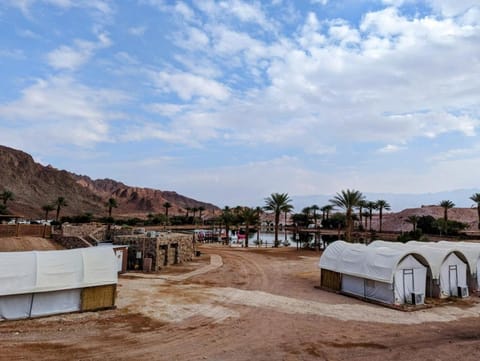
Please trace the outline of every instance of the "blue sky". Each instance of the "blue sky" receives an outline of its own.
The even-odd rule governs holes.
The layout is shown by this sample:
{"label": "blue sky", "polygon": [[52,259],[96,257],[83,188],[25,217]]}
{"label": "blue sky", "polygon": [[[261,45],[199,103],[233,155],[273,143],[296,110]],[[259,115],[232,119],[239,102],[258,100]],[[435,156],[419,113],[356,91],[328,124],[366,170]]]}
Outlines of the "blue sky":
{"label": "blue sky", "polygon": [[131,185],[170,190],[219,205],[256,205],[272,192],[287,192],[292,195],[332,194],[348,187],[367,192],[419,193],[478,187],[480,176],[480,145],[478,135],[480,120],[480,6],[477,0],[375,1],[280,0],[262,1],[224,0],[165,1],[161,0],[108,1],[104,0],[2,0],[0,10],[0,143],[29,152],[39,162],[96,178],[112,178]]}

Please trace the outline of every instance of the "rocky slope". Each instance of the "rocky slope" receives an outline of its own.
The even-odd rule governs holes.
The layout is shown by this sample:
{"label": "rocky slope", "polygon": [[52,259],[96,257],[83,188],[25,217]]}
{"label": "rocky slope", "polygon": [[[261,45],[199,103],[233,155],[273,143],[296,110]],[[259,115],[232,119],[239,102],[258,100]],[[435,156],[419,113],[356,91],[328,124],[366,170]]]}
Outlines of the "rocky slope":
{"label": "rocky slope", "polygon": [[108,198],[112,197],[117,200],[118,208],[114,210],[114,216],[134,216],[145,217],[147,213],[164,213],[163,203],[170,202],[172,206],[169,211],[171,215],[185,213],[185,208],[202,207],[206,209],[205,215],[219,209],[215,205],[195,200],[171,191],[163,191],[145,188],[131,187],[111,179],[93,180],[86,176],[77,175],[64,170],[59,170],[51,166],[44,166],[35,162],[31,156],[24,152],[0,145],[0,192],[7,190],[14,192],[15,199],[8,202],[8,209],[13,213],[23,215],[30,218],[43,216],[42,205],[51,204],[57,197],[62,196],[68,201],[68,207],[62,208],[62,215],[77,215],[89,212],[97,216],[102,216],[107,214],[105,203]]}
{"label": "rocky slope", "polygon": [[[430,206],[423,206],[420,208],[409,208],[400,212],[383,214],[382,229],[386,231],[392,231],[397,232],[404,231],[404,232],[412,230],[412,224],[406,222],[409,216],[431,216],[436,219],[443,218],[444,214],[443,207],[432,205]],[[468,230],[476,232],[478,223],[477,208],[453,208],[448,210],[448,219],[458,221],[469,225]],[[379,224],[378,215],[377,215],[372,218],[372,229],[378,229]]]}

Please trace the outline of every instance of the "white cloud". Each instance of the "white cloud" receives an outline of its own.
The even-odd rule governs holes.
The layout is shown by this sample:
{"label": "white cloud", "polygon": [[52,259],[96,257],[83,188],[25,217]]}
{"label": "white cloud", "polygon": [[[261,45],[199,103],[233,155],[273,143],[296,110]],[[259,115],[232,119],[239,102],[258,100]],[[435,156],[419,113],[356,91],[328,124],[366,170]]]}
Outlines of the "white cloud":
{"label": "white cloud", "polygon": [[182,112],[187,107],[177,104],[161,103],[158,103],[154,104],[150,104],[146,106],[146,109],[151,112],[166,116],[173,116],[178,114]]}
{"label": "white cloud", "polygon": [[101,32],[98,36],[98,42],[92,42],[81,40],[75,40],[73,46],[67,46],[63,45],[47,54],[47,61],[49,65],[56,69],[60,69],[73,71],[84,65],[93,55],[96,50],[110,46],[111,42],[108,36]]}
{"label": "white cloud", "polygon": [[0,105],[0,118],[10,121],[12,126],[4,126],[1,133],[0,143],[9,144],[14,138],[26,149],[30,149],[33,143],[40,147],[46,144],[71,144],[82,147],[92,145],[99,142],[111,140],[110,135],[109,122],[122,116],[121,114],[111,111],[109,107],[128,100],[127,96],[117,91],[101,89],[93,89],[80,84],[68,77],[54,77],[47,79],[40,79],[22,91],[22,95],[18,100]]}
{"label": "white cloud", "polygon": [[378,152],[381,153],[395,153],[402,150],[406,149],[405,147],[397,145],[391,144],[389,144],[384,147],[379,149]]}
{"label": "white cloud", "polygon": [[90,9],[95,11],[105,16],[111,14],[113,10],[108,0],[84,0],[80,1],[64,0],[6,0],[8,5],[15,7],[21,10],[23,14],[29,17],[31,16],[31,7],[37,3],[49,5],[54,6],[65,9],[74,8],[74,7]]}
{"label": "white cloud", "polygon": [[22,60],[25,59],[25,55],[22,49],[0,49],[0,58],[9,58],[18,60]]}
{"label": "white cloud", "polygon": [[131,35],[138,36],[143,36],[148,27],[144,26],[138,26],[136,27],[130,27],[128,30],[128,31]]}
{"label": "white cloud", "polygon": [[431,5],[433,9],[437,11],[443,15],[448,17],[460,15],[473,8],[479,8],[479,4],[477,0],[428,0]]}
{"label": "white cloud", "polygon": [[163,92],[172,92],[178,95],[183,100],[190,100],[195,97],[199,97],[210,98],[220,100],[226,100],[230,94],[229,89],[219,82],[193,74],[184,72],[172,72],[160,71],[162,72],[151,73],[151,77],[156,87]]}

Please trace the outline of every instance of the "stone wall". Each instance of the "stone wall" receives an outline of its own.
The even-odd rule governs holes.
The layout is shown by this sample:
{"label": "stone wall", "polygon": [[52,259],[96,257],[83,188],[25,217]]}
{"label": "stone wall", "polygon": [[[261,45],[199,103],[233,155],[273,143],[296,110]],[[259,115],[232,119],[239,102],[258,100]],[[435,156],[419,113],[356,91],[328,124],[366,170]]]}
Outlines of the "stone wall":
{"label": "stone wall", "polygon": [[[128,256],[128,269],[142,269],[142,262],[144,257],[152,258],[152,271],[158,271],[166,266],[178,263],[183,263],[192,260],[195,252],[191,234],[179,234],[163,233],[156,237],[146,237],[143,235],[116,235],[113,240],[113,244],[118,245],[129,245]],[[141,252],[141,259],[136,259],[137,252]]]}
{"label": "stone wall", "polygon": [[53,234],[52,238],[56,242],[62,246],[66,249],[85,248],[93,246],[81,237],[73,236],[63,236],[59,234]]}
{"label": "stone wall", "polygon": [[103,235],[107,227],[99,223],[77,224],[69,224],[67,223],[62,225],[62,235],[69,237],[69,236],[84,237],[91,235],[100,240],[104,239],[102,235]]}

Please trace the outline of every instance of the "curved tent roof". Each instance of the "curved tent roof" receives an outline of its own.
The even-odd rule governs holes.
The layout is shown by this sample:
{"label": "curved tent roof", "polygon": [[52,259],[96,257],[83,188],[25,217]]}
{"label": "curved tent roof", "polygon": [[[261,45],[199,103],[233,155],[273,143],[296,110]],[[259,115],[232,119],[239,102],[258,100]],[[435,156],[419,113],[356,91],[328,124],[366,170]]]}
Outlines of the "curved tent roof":
{"label": "curved tent roof", "polygon": [[480,244],[476,243],[462,242],[440,241],[434,244],[444,248],[455,248],[460,250],[464,255],[469,265],[471,274],[476,274],[477,264],[480,257]]}
{"label": "curved tent roof", "polygon": [[16,252],[0,252],[0,296],[7,295],[43,292],[90,287],[117,283],[116,258],[111,248],[101,247],[91,247],[68,250],[50,251]]}
{"label": "curved tent roof", "polygon": [[440,275],[440,270],[443,263],[448,256],[452,253],[457,254],[462,260],[467,261],[467,258],[462,250],[457,247],[449,246],[436,247],[436,243],[414,241],[410,241],[404,244],[397,242],[388,242],[379,240],[371,243],[367,246],[372,248],[383,247],[388,247],[393,249],[404,250],[417,254],[424,258],[428,262],[434,279],[438,279]]}
{"label": "curved tent roof", "polygon": [[465,262],[467,262],[467,258],[461,250],[456,247],[436,247],[435,243],[414,241],[410,241],[405,244],[407,247],[411,247],[417,252],[422,254],[426,259],[430,265],[432,273],[432,278],[438,278],[440,274],[440,269],[442,264],[445,260],[451,253],[455,253],[461,259]]}
{"label": "curved tent roof", "polygon": [[406,256],[411,255],[416,256],[415,253],[407,249],[400,249],[385,247],[368,247],[362,244],[352,244],[341,241],[336,241],[328,246],[320,259],[319,264],[320,268],[359,277],[388,283],[392,283],[397,266]]}

